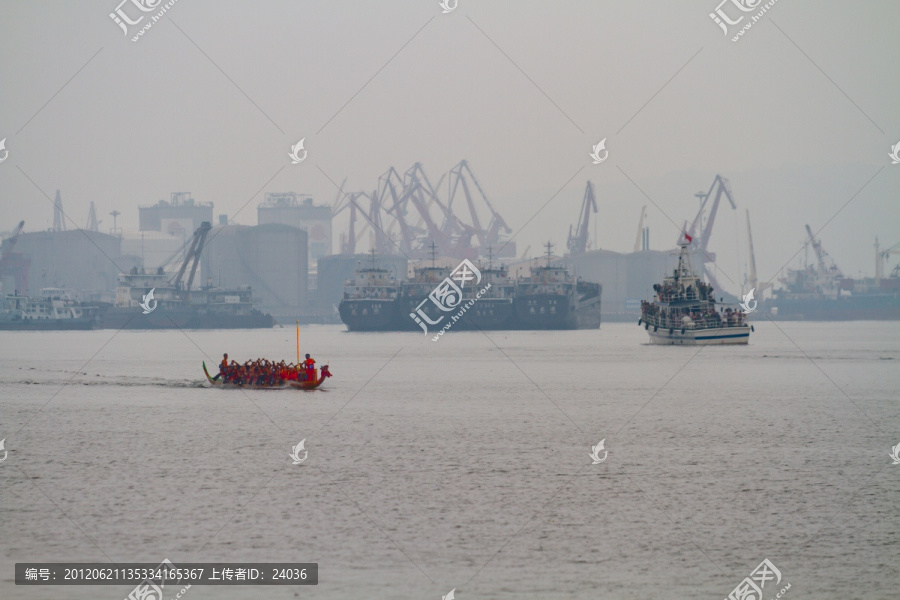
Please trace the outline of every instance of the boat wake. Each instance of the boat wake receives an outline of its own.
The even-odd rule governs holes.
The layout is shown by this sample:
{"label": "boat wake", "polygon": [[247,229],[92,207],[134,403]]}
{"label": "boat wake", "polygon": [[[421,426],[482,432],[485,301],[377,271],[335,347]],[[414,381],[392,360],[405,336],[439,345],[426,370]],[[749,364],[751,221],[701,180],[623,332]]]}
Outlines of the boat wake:
{"label": "boat wake", "polygon": [[24,379],[3,379],[2,384],[7,385],[22,385],[77,386],[124,387],[147,387],[170,388],[206,388],[205,382],[193,380],[174,380],[139,378],[100,378],[88,379],[82,376],[68,379],[48,379],[44,380]]}

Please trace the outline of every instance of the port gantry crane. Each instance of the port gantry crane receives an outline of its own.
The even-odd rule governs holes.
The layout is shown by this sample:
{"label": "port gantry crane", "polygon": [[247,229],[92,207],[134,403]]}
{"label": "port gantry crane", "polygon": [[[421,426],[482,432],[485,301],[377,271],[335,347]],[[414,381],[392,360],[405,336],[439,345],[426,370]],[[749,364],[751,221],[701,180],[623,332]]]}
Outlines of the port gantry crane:
{"label": "port gantry crane", "polygon": [[[516,257],[514,242],[502,240],[503,236],[512,233],[512,230],[492,205],[466,160],[461,160],[458,164],[451,168],[448,183],[449,193],[447,207],[452,215],[452,207],[458,190],[464,195],[471,219],[471,227],[467,226],[466,234],[475,236],[479,244],[479,253],[483,255],[487,248],[497,247],[498,243],[503,248],[510,246],[510,250],[504,255]],[[487,227],[482,227],[477,208],[469,187],[469,180],[480,196],[481,203],[485,205],[490,215]]]}
{"label": "port gantry crane", "polygon": [[[393,166],[379,177],[377,189],[370,194],[362,192],[346,194],[333,205],[332,217],[349,209],[350,220],[348,234],[341,236],[341,253],[346,254],[355,253],[357,242],[368,227],[372,227],[375,238],[374,248],[379,255],[391,253],[398,249],[412,259],[426,256],[428,247],[433,243],[444,255],[462,258],[474,258],[490,247],[510,246],[506,254],[515,254],[515,245],[502,239],[512,231],[488,199],[467,162],[463,160],[450,170],[448,184],[448,202],[443,202],[438,192],[447,174],[442,175],[436,186],[432,184],[420,162],[414,163],[402,176]],[[453,202],[459,195],[464,196],[471,222],[466,221],[453,211]],[[472,188],[477,189],[481,204],[487,207],[490,216],[487,227],[482,226],[483,220],[479,213],[479,197],[471,192]],[[368,220],[357,233],[356,222],[360,211]],[[359,203],[363,198],[369,201],[368,214]]]}
{"label": "port gantry crane", "polygon": [[[341,234],[341,254],[356,254],[356,245],[371,225],[373,217],[380,224],[380,212],[378,208],[376,191],[369,194],[360,191],[347,194],[343,196],[347,201],[338,203],[332,212],[332,218],[345,210],[349,210],[349,225],[347,234]],[[365,219],[358,233],[356,230],[357,213],[362,213]],[[363,206],[368,201],[368,213]]]}
{"label": "port gantry crane", "polygon": [[[380,177],[376,196],[377,206],[383,209],[385,213],[394,218],[389,228],[393,234],[394,225],[399,226],[400,240],[399,249],[410,258],[419,248],[414,248],[416,241],[424,232],[419,226],[413,227],[407,222],[408,208],[410,192],[402,176],[392,166]],[[430,222],[430,228],[433,232],[435,226]]]}
{"label": "port gantry crane", "polygon": [[[723,289],[714,276],[713,271],[707,264],[715,264],[715,253],[709,252],[708,247],[709,241],[721,198],[725,195],[733,210],[737,208],[730,188],[730,184],[728,180],[717,174],[708,192],[697,194],[700,199],[700,208],[690,227],[685,229],[692,239],[691,244],[698,248],[700,252],[701,269],[712,286],[721,293]],[[702,223],[703,216],[712,196],[712,200],[706,223]]]}
{"label": "port gantry crane", "polygon": [[573,255],[584,254],[587,250],[589,238],[589,224],[591,212],[596,213],[598,212],[593,183],[588,179],[585,190],[579,220],[574,233],[571,224],[567,244],[568,252]]}
{"label": "port gantry crane", "polygon": [[[472,238],[477,235],[477,231],[457,217],[448,204],[444,204],[440,199],[435,188],[431,184],[420,163],[416,163],[404,174],[404,199],[412,202],[420,217],[419,223],[425,223],[427,236],[421,243],[422,246],[437,244],[445,254],[465,258],[474,258],[471,242]],[[440,227],[431,214],[431,206],[437,206],[441,223]]]}

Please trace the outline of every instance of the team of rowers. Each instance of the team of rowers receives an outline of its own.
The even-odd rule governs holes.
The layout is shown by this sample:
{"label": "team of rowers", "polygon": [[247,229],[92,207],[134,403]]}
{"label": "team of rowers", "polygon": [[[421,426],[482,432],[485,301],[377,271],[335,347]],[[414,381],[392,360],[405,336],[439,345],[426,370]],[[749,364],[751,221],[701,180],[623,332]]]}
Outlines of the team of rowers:
{"label": "team of rowers", "polygon": [[299,364],[287,363],[283,360],[277,363],[264,359],[247,360],[244,364],[240,364],[233,360],[229,363],[227,352],[219,366],[219,373],[213,379],[236,385],[279,386],[288,381],[313,381],[315,377],[315,360],[311,358],[309,353]]}

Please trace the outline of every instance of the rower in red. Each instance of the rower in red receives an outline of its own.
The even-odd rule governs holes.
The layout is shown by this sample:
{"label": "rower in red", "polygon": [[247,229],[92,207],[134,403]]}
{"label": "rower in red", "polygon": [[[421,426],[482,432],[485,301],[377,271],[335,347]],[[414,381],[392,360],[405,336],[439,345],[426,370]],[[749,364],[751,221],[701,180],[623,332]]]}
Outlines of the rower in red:
{"label": "rower in red", "polygon": [[306,375],[305,379],[308,381],[313,381],[315,378],[315,360],[310,357],[310,354],[306,354],[303,363],[305,367]]}

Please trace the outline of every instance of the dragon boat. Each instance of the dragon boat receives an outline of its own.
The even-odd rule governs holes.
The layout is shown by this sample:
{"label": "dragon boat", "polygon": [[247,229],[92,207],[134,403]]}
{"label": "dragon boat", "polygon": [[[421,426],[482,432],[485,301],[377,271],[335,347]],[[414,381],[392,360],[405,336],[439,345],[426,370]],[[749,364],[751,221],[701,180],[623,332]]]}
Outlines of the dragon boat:
{"label": "dragon boat", "polygon": [[[274,385],[240,384],[215,380],[209,373],[204,360],[203,365],[203,369],[207,379],[212,386],[227,389],[270,389],[274,390],[283,389],[295,389],[308,390],[318,388],[327,378],[332,376],[327,365],[323,365],[321,369],[313,369],[313,377],[308,380],[285,380],[282,384]],[[302,368],[297,376],[305,374],[306,370]]]}

